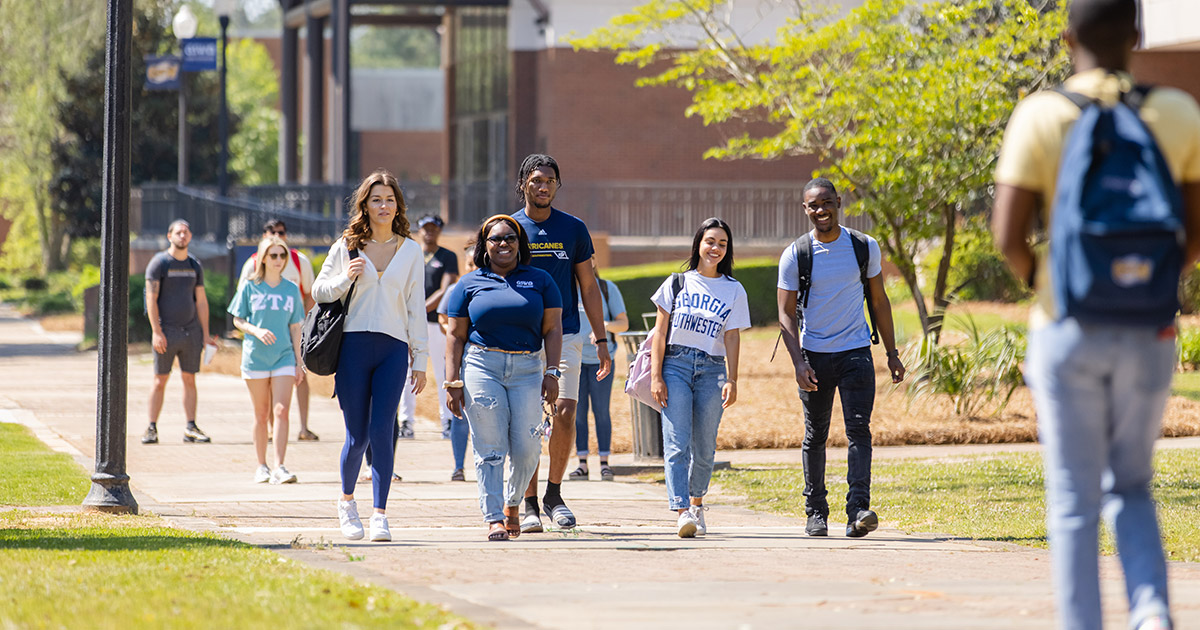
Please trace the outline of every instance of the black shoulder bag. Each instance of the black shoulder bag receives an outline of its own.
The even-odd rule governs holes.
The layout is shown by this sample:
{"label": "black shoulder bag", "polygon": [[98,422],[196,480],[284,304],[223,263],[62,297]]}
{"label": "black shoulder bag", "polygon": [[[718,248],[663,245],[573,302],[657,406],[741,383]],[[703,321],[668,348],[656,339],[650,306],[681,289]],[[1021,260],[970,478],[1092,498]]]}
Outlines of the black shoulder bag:
{"label": "black shoulder bag", "polygon": [[[354,288],[355,280],[347,292],[345,298],[318,304],[306,314],[302,329],[301,346],[302,358],[306,368],[311,373],[325,376],[335,374],[338,364],[347,310]],[[358,257],[358,250],[349,250],[350,261]]]}

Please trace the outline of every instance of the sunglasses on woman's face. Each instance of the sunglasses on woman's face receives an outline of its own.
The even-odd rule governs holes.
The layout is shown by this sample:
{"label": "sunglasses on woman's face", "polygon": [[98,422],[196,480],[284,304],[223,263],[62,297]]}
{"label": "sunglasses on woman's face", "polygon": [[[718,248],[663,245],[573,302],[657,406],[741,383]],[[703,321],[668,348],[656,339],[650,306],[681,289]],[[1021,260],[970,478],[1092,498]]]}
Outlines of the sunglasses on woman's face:
{"label": "sunglasses on woman's face", "polygon": [[286,259],[287,254],[283,253],[269,253],[267,258],[278,260],[282,259]]}
{"label": "sunglasses on woman's face", "polygon": [[518,240],[518,235],[510,233],[502,236],[490,236],[486,238],[490,243],[497,244],[505,243],[510,244],[515,244]]}

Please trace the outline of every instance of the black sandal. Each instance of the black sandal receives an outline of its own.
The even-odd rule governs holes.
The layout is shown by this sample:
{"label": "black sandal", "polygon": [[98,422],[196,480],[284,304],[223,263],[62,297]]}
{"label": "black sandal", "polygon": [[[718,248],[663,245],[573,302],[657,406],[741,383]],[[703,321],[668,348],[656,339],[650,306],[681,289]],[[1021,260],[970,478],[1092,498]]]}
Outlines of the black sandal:
{"label": "black sandal", "polygon": [[578,467],[568,475],[568,480],[587,480],[589,475],[587,470],[586,471],[582,466]]}
{"label": "black sandal", "polygon": [[612,468],[606,464],[602,464],[600,470],[601,477],[603,481],[613,481],[614,477],[614,473]]}

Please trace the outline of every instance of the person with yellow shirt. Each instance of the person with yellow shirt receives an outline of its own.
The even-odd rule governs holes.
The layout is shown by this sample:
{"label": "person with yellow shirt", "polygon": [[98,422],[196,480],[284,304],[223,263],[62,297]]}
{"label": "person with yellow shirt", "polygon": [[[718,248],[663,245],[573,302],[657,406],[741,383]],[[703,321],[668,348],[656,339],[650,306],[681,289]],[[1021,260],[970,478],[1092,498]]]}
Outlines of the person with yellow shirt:
{"label": "person with yellow shirt", "polygon": [[[1063,276],[1060,256],[1074,245],[1053,228],[1048,246],[1031,246],[1029,240],[1036,218],[1053,227],[1078,210],[1057,193],[1093,188],[1072,186],[1067,174],[1081,165],[1062,161],[1063,150],[1074,145],[1071,131],[1085,109],[1130,107],[1147,127],[1170,174],[1164,197],[1182,200],[1182,230],[1187,240],[1173,261],[1187,269],[1200,252],[1200,107],[1185,92],[1160,86],[1149,90],[1136,108],[1128,96],[1140,93],[1127,69],[1138,38],[1137,0],[1073,0],[1064,37],[1076,70],[1060,91],[1041,91],[1023,100],[1012,113],[1004,138],[995,175],[996,188],[992,227],[996,242],[1016,276],[1030,281],[1038,296],[1032,312],[1025,375],[1034,395],[1045,462],[1048,526],[1056,602],[1060,628],[1096,630],[1102,627],[1098,562],[1098,530],[1102,507],[1114,533],[1125,574],[1130,629],[1153,630],[1171,629],[1165,560],[1151,491],[1153,449],[1170,388],[1174,364],[1175,324],[1104,323],[1075,309],[1074,276]],[[1103,181],[1104,195],[1127,194],[1137,198],[1141,190],[1109,191],[1112,182]],[[1120,284],[1115,260],[1111,280]],[[1105,159],[1092,152],[1093,165]]]}

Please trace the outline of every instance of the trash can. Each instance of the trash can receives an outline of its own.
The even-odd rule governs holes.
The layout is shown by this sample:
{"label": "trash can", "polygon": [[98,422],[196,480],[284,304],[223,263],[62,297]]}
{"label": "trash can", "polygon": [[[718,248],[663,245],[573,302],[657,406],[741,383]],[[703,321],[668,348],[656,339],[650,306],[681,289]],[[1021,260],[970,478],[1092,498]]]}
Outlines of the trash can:
{"label": "trash can", "polygon": [[[629,396],[631,412],[634,462],[640,464],[663,463],[663,440],[660,414],[651,407]],[[635,331],[617,334],[621,340],[631,363],[640,346],[648,336],[648,331]]]}

